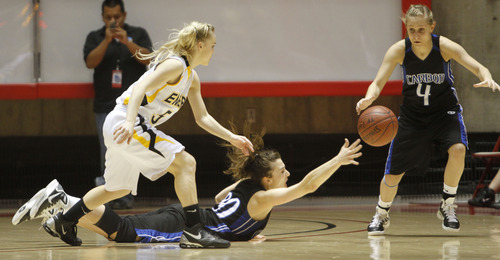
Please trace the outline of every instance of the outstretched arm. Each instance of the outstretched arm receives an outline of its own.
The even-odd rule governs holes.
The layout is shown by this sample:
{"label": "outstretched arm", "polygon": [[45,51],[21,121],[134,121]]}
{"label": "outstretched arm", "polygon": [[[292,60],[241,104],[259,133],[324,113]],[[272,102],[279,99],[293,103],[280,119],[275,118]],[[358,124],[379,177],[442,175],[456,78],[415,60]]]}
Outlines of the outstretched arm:
{"label": "outstretched arm", "polygon": [[360,151],[362,147],[358,138],[354,143],[350,144],[346,138],[345,142],[336,156],[315,169],[305,176],[302,181],[288,188],[283,188],[271,189],[264,192],[257,192],[251,200],[255,198],[254,202],[256,207],[254,209],[254,215],[271,210],[273,206],[281,205],[299,198],[309,193],[313,192],[325,182],[343,165],[347,165],[351,164],[358,165],[358,161],[354,160],[362,155]]}
{"label": "outstretched arm", "polygon": [[199,79],[195,71],[193,71],[194,75],[194,79],[191,87],[189,91],[188,98],[197,124],[206,131],[213,135],[218,137],[229,142],[234,146],[242,150],[243,154],[248,155],[250,154],[250,151],[254,152],[253,145],[246,137],[241,135],[237,135],[225,128],[216,121],[208,112],[202,98],[200,88],[201,88]]}
{"label": "outstretched arm", "polygon": [[500,90],[500,86],[493,80],[490,71],[467,53],[465,49],[460,45],[452,41],[445,37],[441,36],[440,39],[440,43],[442,55],[445,60],[453,59],[477,76],[481,82],[473,85],[474,88],[484,87],[491,88],[493,92]]}

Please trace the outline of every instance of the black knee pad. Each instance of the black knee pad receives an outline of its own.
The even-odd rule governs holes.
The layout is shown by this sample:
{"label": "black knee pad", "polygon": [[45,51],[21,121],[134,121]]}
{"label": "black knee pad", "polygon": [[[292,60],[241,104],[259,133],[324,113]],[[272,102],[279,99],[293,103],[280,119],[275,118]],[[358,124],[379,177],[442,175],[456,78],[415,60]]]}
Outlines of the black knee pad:
{"label": "black knee pad", "polygon": [[101,229],[109,236],[117,231],[119,223],[122,221],[122,218],[107,205],[105,205],[105,210],[100,220],[95,224],[93,224]]}

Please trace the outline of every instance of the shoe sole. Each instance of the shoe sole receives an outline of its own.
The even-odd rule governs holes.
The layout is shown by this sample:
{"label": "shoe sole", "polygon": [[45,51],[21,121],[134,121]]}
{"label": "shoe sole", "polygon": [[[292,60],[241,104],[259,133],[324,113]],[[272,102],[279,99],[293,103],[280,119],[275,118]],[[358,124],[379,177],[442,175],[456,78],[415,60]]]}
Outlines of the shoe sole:
{"label": "shoe sole", "polygon": [[219,247],[213,246],[208,246],[204,247],[199,244],[195,243],[187,243],[183,242],[185,243],[181,243],[178,245],[182,248],[189,249],[187,248],[194,249],[208,249],[229,248],[230,246],[231,245],[225,246],[217,246]]}
{"label": "shoe sole", "polygon": [[384,230],[382,231],[368,231],[368,236],[380,236],[385,234],[385,229],[387,229],[390,225],[390,219],[384,227]]}
{"label": "shoe sole", "polygon": [[35,204],[30,211],[30,216],[32,220],[41,216],[42,211],[52,206],[57,204],[60,200],[58,197],[55,203],[54,202],[50,203],[48,200],[52,195],[57,193],[58,192],[57,188],[60,187],[63,192],[62,187],[61,187],[56,179],[55,178],[52,182],[47,185],[44,196],[41,199],[37,200]]}
{"label": "shoe sole", "polygon": [[15,214],[12,219],[12,224],[15,225],[25,221],[31,220],[30,214],[28,214],[31,210],[31,209],[35,204],[38,199],[44,196],[46,189],[47,188],[44,188],[39,191],[27,202],[21,207],[19,209]]}
{"label": "shoe sole", "polygon": [[[457,229],[453,228],[447,227],[443,224],[445,223],[443,221],[442,224],[442,229],[449,232],[459,232],[460,230],[460,228]],[[440,211],[438,209],[437,215],[438,219],[440,219],[442,221],[444,220],[444,218]]]}
{"label": "shoe sole", "polygon": [[385,231],[370,231],[372,232],[368,232],[368,236],[380,236],[385,234]]}
{"label": "shoe sole", "polygon": [[224,248],[228,248],[230,247],[230,243],[226,246],[216,246],[212,245],[206,246],[202,246],[201,244],[193,242],[191,242],[188,240],[183,236],[181,238],[182,243],[181,241],[179,245],[182,248],[188,249],[189,248],[193,249],[200,248],[211,249]]}

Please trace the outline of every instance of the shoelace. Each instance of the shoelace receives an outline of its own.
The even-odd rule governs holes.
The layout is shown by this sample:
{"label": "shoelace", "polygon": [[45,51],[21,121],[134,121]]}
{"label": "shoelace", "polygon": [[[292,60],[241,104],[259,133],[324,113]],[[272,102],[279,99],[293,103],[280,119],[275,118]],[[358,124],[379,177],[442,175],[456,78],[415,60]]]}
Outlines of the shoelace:
{"label": "shoelace", "polygon": [[370,226],[376,226],[380,224],[378,223],[382,223],[382,224],[386,222],[387,220],[387,216],[383,216],[382,214],[376,214],[373,218],[370,224]]}
{"label": "shoelace", "polygon": [[443,207],[443,211],[445,215],[449,222],[458,222],[458,220],[456,216],[455,210],[458,206],[455,204],[444,204]]}
{"label": "shoelace", "polygon": [[34,217],[37,218],[41,217],[42,219],[41,224],[42,224],[46,223],[48,219],[54,216],[58,213],[62,211],[64,211],[62,203],[60,201],[52,205],[41,211],[41,213]]}

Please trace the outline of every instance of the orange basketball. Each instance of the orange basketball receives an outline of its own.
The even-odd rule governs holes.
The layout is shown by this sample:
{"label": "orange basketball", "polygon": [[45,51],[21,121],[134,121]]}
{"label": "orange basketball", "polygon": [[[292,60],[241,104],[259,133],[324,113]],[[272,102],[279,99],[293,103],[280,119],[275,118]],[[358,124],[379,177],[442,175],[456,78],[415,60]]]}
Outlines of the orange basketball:
{"label": "orange basketball", "polygon": [[398,128],[398,122],[396,117],[394,113],[388,108],[384,106],[372,106],[365,110],[359,117],[357,126],[359,135],[364,142],[372,146],[378,147],[383,146],[391,142],[396,135]]}

